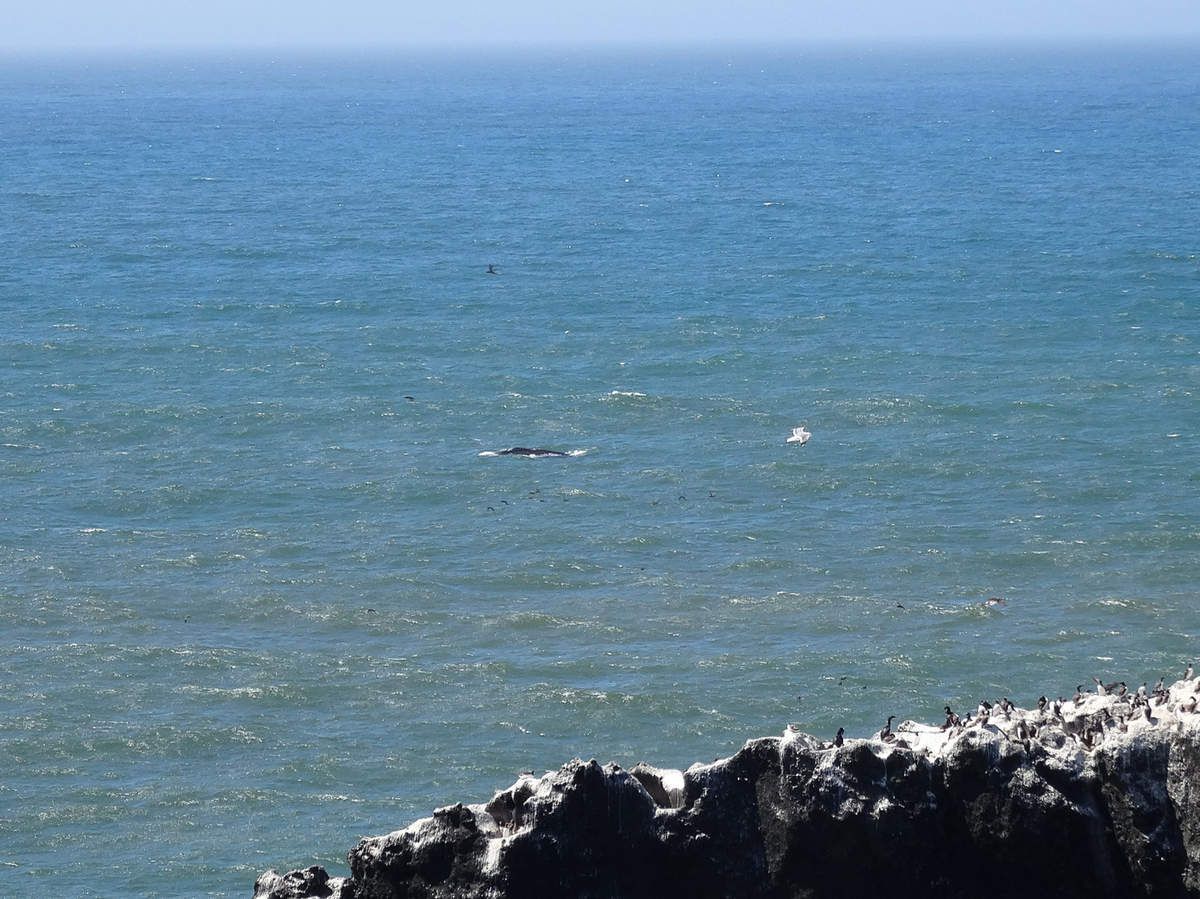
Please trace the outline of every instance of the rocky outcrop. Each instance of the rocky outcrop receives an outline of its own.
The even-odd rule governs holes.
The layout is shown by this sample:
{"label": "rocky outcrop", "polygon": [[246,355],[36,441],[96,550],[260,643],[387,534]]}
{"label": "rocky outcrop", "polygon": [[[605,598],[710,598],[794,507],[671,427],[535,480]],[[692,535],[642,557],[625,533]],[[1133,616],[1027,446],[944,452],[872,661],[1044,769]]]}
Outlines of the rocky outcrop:
{"label": "rocky outcrop", "polygon": [[948,897],[1200,897],[1200,680],[1185,680],[1146,696],[1098,693],[1028,709],[983,705],[964,722],[951,713],[940,728],[909,721],[866,739],[824,742],[789,728],[783,736],[751,740],[733,757],[682,772],[575,760],[541,777],[523,776],[485,804],[449,806],[397,832],[362,840],[349,854],[350,877],[328,879],[320,868],[282,875],[267,871],[256,884],[256,899],[333,896],[339,899],[683,899],[786,899],[869,896],[885,890]]}

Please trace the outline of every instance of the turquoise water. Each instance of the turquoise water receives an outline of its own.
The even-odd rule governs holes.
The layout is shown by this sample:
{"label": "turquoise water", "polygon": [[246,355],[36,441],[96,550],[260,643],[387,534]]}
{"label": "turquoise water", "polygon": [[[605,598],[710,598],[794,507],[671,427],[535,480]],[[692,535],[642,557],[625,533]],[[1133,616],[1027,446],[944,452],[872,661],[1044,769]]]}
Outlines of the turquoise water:
{"label": "turquoise water", "polygon": [[[0,637],[0,856],[8,895],[248,895],[259,870],[322,863],[337,871],[358,836],[389,831],[447,802],[485,799],[525,768],[550,769],[573,756],[684,767],[795,723],[814,733],[866,734],[890,714],[935,720],[943,704],[1066,693],[1095,674],[1152,682],[1197,654],[1200,555],[1200,188],[1200,59],[1194,48],[1041,50],[641,53],[489,57],[15,60],[0,65]],[[513,444],[587,451],[573,458],[480,457]],[[814,432],[804,448],[784,443],[798,423]]]}

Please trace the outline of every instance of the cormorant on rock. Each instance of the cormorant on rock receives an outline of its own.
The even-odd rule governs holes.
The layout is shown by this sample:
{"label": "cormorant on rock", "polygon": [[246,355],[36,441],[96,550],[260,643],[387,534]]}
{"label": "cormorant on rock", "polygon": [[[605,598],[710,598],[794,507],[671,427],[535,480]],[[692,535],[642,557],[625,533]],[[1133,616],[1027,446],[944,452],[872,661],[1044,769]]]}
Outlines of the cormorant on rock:
{"label": "cormorant on rock", "polygon": [[1183,678],[1185,680],[1192,680],[1194,673],[1194,669],[1193,664],[1189,662],[1187,665]]}
{"label": "cormorant on rock", "polygon": [[891,730],[891,723],[896,716],[892,715],[888,717],[887,722],[879,734],[879,739],[885,742],[891,742],[895,740],[895,736]]}
{"label": "cormorant on rock", "polygon": [[834,746],[841,747],[844,743],[844,727],[839,727],[835,735],[833,742]]}
{"label": "cormorant on rock", "polygon": [[1082,691],[1082,685],[1077,685],[1077,691],[1074,698],[1074,702],[1076,706],[1082,704],[1084,697]]}
{"label": "cormorant on rock", "polygon": [[1094,748],[1093,733],[1092,727],[1090,726],[1085,727],[1080,737],[1080,741],[1085,749],[1090,750]]}
{"label": "cormorant on rock", "polygon": [[1045,712],[1048,702],[1046,695],[1040,695],[1037,701],[1037,705],[1039,712]]}
{"label": "cormorant on rock", "polygon": [[1098,695],[1107,695],[1112,693],[1117,690],[1120,685],[1120,682],[1115,682],[1106,684],[1096,677],[1092,678],[1096,682]]}

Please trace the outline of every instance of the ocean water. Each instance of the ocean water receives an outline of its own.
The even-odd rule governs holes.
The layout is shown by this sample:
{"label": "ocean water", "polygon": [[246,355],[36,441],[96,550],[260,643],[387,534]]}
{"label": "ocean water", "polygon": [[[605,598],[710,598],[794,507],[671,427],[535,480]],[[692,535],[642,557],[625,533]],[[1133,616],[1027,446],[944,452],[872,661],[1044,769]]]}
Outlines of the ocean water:
{"label": "ocean water", "polygon": [[[0,850],[6,896],[248,896],[258,871],[319,863],[343,874],[346,849],[454,801],[482,801],[524,769],[548,770],[573,757],[687,767],[794,724],[813,733],[865,735],[891,714],[934,722],[943,704],[1067,694],[1093,675],[1151,683],[1200,653],[1200,56],[1194,47],[744,51],[8,60],[0,64]],[[569,458],[481,457],[514,444],[586,452]],[[803,448],[784,441],[798,423],[814,433]]]}

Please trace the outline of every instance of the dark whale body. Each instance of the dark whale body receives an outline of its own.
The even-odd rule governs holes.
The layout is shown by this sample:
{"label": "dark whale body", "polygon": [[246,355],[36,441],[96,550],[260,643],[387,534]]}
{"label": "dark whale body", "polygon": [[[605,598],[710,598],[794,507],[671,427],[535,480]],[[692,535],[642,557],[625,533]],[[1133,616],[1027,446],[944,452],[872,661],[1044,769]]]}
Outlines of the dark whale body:
{"label": "dark whale body", "polygon": [[500,451],[496,454],[501,456],[510,455],[538,457],[564,457],[569,454],[559,451],[540,448],[530,448],[517,446]]}

